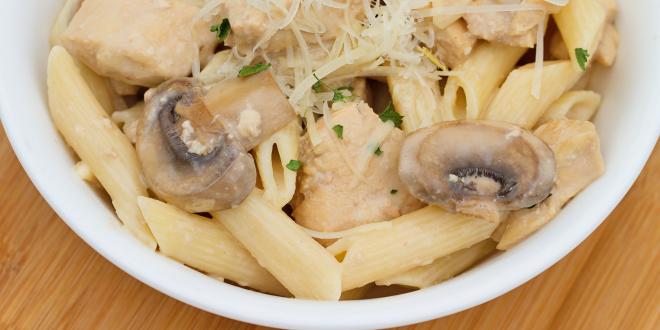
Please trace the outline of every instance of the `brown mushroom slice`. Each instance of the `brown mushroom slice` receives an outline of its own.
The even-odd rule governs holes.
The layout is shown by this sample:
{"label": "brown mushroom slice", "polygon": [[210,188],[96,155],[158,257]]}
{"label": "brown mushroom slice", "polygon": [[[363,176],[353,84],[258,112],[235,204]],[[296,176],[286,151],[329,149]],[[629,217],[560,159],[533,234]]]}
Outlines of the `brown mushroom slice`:
{"label": "brown mushroom slice", "polygon": [[413,195],[426,203],[440,206],[448,210],[477,216],[496,221],[502,212],[533,206],[548,197],[555,179],[555,166],[554,155],[547,145],[531,133],[517,126],[501,122],[466,120],[440,123],[430,127],[416,131],[407,138],[402,149],[398,173]]}
{"label": "brown mushroom slice", "polygon": [[211,115],[204,106],[202,100],[202,87],[191,79],[176,79],[165,83],[147,94],[144,114],[139,126],[136,148],[149,188],[161,198],[170,203],[191,212],[205,212],[226,209],[237,205],[253,190],[256,180],[256,170],[252,156],[245,149],[225,125],[221,117]]}
{"label": "brown mushroom slice", "polygon": [[246,150],[250,150],[267,138],[284,127],[297,117],[285,94],[282,93],[270,72],[267,71],[247,77],[227,80],[214,85],[206,94],[204,102],[211,113],[221,115],[234,125],[243,145]]}

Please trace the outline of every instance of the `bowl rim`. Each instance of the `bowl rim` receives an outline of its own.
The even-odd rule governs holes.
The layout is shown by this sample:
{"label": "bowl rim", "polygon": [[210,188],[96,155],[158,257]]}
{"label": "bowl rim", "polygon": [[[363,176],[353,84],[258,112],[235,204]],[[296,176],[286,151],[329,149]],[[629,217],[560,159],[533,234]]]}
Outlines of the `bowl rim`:
{"label": "bowl rim", "polygon": [[[538,258],[527,259],[524,263],[518,263],[516,272],[507,271],[508,262],[524,252],[527,246],[538,244],[541,230],[514,248],[455,278],[436,286],[396,296],[357,301],[325,302],[293,299],[270,296],[221,283],[213,283],[217,288],[213,293],[222,293],[222,299],[199,290],[215,281],[184,266],[180,266],[181,272],[173,275],[184,276],[197,282],[185,285],[176,285],[176,278],[144,269],[141,260],[134,260],[102,241],[98,234],[81,225],[82,218],[72,210],[63,208],[60,197],[61,191],[48,184],[47,175],[36,165],[22,141],[31,138],[15,124],[19,116],[7,109],[18,109],[23,102],[10,93],[9,82],[5,79],[0,79],[0,118],[8,139],[19,161],[32,182],[42,196],[68,226],[91,247],[109,261],[133,277],[165,294],[190,305],[215,314],[255,324],[285,328],[307,328],[312,327],[321,329],[390,327],[424,321],[451,314],[484,303],[521,285],[550,267],[570,252],[600,225],[628,191],[643,168],[657,141],[660,130],[660,112],[650,112],[658,126],[637,132],[640,143],[636,148],[639,152],[629,162],[630,171],[619,175],[616,186],[600,193],[601,207],[585,213],[586,222],[576,226],[570,235],[563,235],[552,241],[539,254]],[[177,267],[170,264],[175,262],[142,246],[130,236],[128,247],[150,262]],[[492,280],[477,287],[470,287],[478,277],[479,270],[487,266],[491,272],[500,272],[508,276],[493,276]],[[461,289],[462,295],[450,297],[451,303],[439,306],[427,302],[449,298],[442,295]],[[387,317],[375,317],[383,311],[406,311],[399,313],[387,313]],[[4,73],[8,63],[0,60],[0,73]],[[596,189],[594,182],[587,190]],[[652,100],[649,95],[649,107]],[[38,111],[49,111],[45,108]]]}

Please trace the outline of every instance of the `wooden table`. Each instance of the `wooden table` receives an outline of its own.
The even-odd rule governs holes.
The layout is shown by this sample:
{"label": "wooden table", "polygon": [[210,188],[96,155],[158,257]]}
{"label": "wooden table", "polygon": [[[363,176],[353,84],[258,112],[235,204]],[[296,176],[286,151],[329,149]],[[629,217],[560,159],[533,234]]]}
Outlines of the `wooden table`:
{"label": "wooden table", "polygon": [[[175,329],[194,328],[233,328],[252,329],[257,327],[210,314],[179,302],[152,289],[126,274],[96,253],[79,238],[58,218],[29,181],[12,152],[4,133],[0,131],[0,310],[0,328],[110,328],[115,329],[132,328]],[[515,290],[495,300],[455,315],[409,327],[413,329],[447,328],[454,329],[660,329],[660,147],[656,147],[654,154],[641,176],[623,201],[602,226],[578,248],[548,271]]]}

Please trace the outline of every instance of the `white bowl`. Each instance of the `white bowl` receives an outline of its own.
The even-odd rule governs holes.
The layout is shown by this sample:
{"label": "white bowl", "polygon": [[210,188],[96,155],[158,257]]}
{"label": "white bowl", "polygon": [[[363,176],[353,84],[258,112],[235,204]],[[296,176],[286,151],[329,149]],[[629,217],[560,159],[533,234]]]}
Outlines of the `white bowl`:
{"label": "white bowl", "polygon": [[216,314],[260,325],[289,328],[359,328],[388,327],[424,321],[460,311],[494,298],[522,284],[551,266],[580,243],[603,221],[624,195],[640,172],[660,133],[660,20],[656,17],[660,11],[660,0],[620,1],[621,11],[617,22],[622,38],[618,61],[614,68],[595,79],[604,96],[604,104],[595,122],[602,140],[602,148],[607,168],[605,175],[576,197],[554,221],[515,248],[494,258],[458,277],[431,288],[398,296],[362,301],[336,302],[320,302],[279,298],[250,291],[219,282],[145,248],[119,226],[114,213],[74,172],[72,154],[52,125],[47,110],[45,75],[49,29],[62,0],[3,0],[0,6],[0,115],[14,150],[32,181],[44,197],[66,223],[93,248],[117,266],[148,285],[179,300]]}

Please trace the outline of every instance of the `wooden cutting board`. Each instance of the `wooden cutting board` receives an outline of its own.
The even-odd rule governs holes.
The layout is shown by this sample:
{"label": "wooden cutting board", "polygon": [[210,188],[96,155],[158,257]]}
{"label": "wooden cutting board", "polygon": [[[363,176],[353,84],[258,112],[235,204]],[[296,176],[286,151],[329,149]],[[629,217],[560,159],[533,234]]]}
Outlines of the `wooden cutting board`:
{"label": "wooden cutting board", "polygon": [[[12,152],[4,133],[0,131],[0,280],[0,329],[65,328],[87,329],[96,328],[119,329],[129,328],[150,329],[200,329],[219,328],[253,329],[257,327],[213,315],[181,303],[154,290],[119,270],[91,249],[62,222],[40,196],[26,176]],[[631,191],[603,225],[572,253],[546,272],[511,292],[490,302],[451,316],[408,327],[416,329],[660,329],[660,147],[656,147],[654,154]]]}

